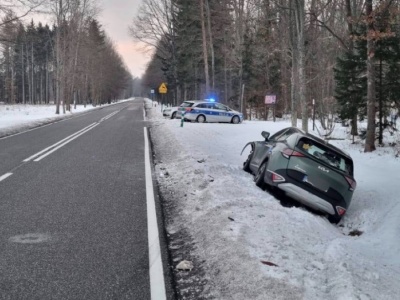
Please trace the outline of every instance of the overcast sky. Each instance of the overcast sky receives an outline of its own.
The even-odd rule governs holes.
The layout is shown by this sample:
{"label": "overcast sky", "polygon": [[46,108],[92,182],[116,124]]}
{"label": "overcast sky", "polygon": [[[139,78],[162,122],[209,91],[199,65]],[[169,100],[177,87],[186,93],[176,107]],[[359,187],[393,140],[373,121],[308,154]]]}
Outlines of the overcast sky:
{"label": "overcast sky", "polygon": [[126,64],[133,76],[139,77],[144,73],[147,62],[150,60],[149,54],[144,54],[139,45],[133,41],[128,32],[128,28],[132,23],[132,21],[139,7],[141,0],[100,0],[101,11],[99,16],[99,20],[107,34],[115,43],[118,51],[123,58]]}

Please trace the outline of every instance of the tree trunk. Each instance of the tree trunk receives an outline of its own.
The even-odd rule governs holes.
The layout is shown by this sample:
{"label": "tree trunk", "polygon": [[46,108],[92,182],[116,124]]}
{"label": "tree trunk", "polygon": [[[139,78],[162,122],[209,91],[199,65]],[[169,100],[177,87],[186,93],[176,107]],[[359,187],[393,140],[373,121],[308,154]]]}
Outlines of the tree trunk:
{"label": "tree trunk", "polygon": [[205,87],[205,96],[208,97],[210,90],[209,72],[208,65],[208,59],[207,40],[204,13],[204,0],[200,0],[200,16],[202,32],[202,46],[203,50],[204,70],[206,84]]}
{"label": "tree trunk", "polygon": [[215,58],[214,49],[212,32],[211,27],[212,26],[211,21],[210,10],[209,6],[209,2],[208,0],[204,0],[207,2],[205,2],[207,18],[207,24],[209,39],[209,44],[211,59],[211,88],[214,93],[215,91]]}
{"label": "tree trunk", "polygon": [[297,73],[299,88],[299,98],[301,106],[302,124],[302,129],[306,132],[308,132],[308,105],[306,95],[305,65],[305,40],[304,36],[305,12],[305,0],[295,0],[295,18],[296,28],[297,42],[298,62],[298,68]]}
{"label": "tree trunk", "polygon": [[35,94],[34,79],[34,59],[33,46],[33,42],[31,42],[31,82],[32,80],[31,84],[32,88],[31,93],[32,93],[31,98],[31,103],[33,104],[35,103],[35,99],[34,94]]}
{"label": "tree trunk", "polygon": [[25,73],[24,56],[24,48],[22,43],[21,48],[21,58],[22,68],[21,72],[22,78],[22,103],[25,104],[26,104],[25,87]]}
{"label": "tree trunk", "polygon": [[376,130],[375,117],[376,113],[375,100],[375,66],[374,68],[375,60],[375,54],[376,42],[373,37],[374,28],[373,15],[372,17],[373,9],[373,5],[372,0],[366,0],[366,14],[368,22],[367,23],[367,123],[367,129],[365,147],[364,152],[371,152],[375,150],[375,136]]}
{"label": "tree trunk", "polygon": [[293,127],[297,127],[297,90],[298,82],[297,77],[298,71],[297,73],[298,61],[298,49],[297,44],[298,40],[296,38],[296,26],[294,25],[295,19],[293,9],[293,4],[291,0],[289,4],[290,6],[290,35],[292,47],[292,51],[291,55],[292,55],[291,85],[291,122]]}
{"label": "tree trunk", "polygon": [[[346,7],[347,23],[349,38],[349,51],[352,55],[354,52],[354,44],[352,34],[353,36],[353,19],[352,21],[354,9],[353,11],[351,5],[351,0],[346,0]],[[358,113],[355,113],[352,118],[351,123],[351,134],[354,136],[358,135],[357,114]]]}

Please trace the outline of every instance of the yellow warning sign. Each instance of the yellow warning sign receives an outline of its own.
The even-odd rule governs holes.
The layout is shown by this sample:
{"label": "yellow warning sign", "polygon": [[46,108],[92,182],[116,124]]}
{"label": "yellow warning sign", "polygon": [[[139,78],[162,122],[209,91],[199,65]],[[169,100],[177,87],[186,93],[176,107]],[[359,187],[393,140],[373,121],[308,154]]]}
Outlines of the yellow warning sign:
{"label": "yellow warning sign", "polygon": [[165,83],[163,81],[159,87],[159,92],[160,94],[164,94],[167,93],[167,88]]}

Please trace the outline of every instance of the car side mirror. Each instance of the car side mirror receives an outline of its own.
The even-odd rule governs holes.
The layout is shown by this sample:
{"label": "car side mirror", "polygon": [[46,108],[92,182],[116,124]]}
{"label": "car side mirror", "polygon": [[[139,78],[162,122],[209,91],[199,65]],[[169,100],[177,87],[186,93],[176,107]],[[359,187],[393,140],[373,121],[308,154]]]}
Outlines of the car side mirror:
{"label": "car side mirror", "polygon": [[270,134],[269,132],[264,131],[263,130],[261,134],[265,139],[265,141],[268,141]]}

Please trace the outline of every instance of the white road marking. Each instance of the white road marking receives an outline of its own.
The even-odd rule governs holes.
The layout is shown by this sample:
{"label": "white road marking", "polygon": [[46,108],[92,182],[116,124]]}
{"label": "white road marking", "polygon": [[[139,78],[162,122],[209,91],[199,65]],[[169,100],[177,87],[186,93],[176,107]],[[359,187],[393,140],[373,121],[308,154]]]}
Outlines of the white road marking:
{"label": "white road marking", "polygon": [[117,111],[116,111],[112,113],[111,113],[108,115],[102,118],[99,122],[99,123],[106,120],[110,118],[121,111],[121,110]]}
{"label": "white road marking", "polygon": [[96,125],[96,123],[93,123],[88,126],[71,135],[56,143],[50,146],[35,154],[23,160],[23,162],[25,162],[29,161],[54,147],[55,147],[60,144],[71,138],[92,126]]}
{"label": "white road marking", "polygon": [[75,139],[99,125],[99,123],[96,123],[96,124],[90,127],[71,138],[66,141],[58,146],[47,152],[41,156],[33,160],[36,162],[37,162],[54,152],[60,148],[64,146],[70,142]]}
{"label": "white road marking", "polygon": [[14,174],[12,173],[7,173],[1,176],[0,177],[0,182],[4,180],[10,176]]}
{"label": "white road marking", "polygon": [[162,300],[166,299],[166,295],[164,277],[160,245],[158,227],[155,204],[151,171],[151,168],[149,152],[149,145],[147,127],[144,127],[145,149],[145,165],[146,187],[147,212],[148,228],[149,261],[151,300]]}
{"label": "white road marking", "polygon": [[119,112],[120,111],[116,111],[112,113],[105,117],[104,120],[106,120],[110,118]]}

